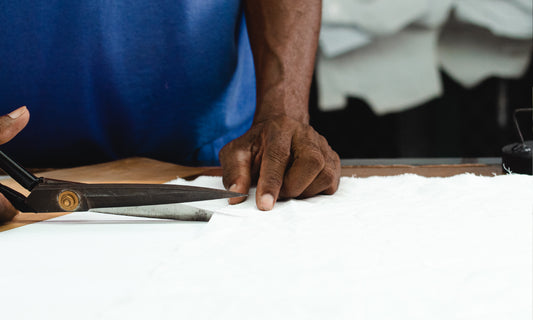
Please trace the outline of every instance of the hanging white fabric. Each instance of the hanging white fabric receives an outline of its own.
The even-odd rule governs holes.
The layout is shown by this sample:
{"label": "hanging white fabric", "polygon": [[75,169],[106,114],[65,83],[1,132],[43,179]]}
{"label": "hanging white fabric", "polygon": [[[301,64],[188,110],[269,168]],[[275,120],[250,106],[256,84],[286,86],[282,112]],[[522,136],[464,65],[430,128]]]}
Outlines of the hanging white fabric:
{"label": "hanging white fabric", "polygon": [[[465,86],[470,87],[491,76],[514,78],[521,76],[526,68],[530,58],[532,25],[532,2],[528,0],[369,0],[324,0],[323,5],[323,28],[320,39],[320,51],[317,61],[317,79],[319,91],[319,108],[325,111],[345,108],[347,97],[357,97],[366,100],[377,115],[406,110],[438,96],[443,92],[439,72],[440,66],[453,78]],[[453,10],[456,19],[464,24],[460,27],[446,28],[442,34],[442,28]],[[473,25],[488,30],[483,34],[471,30]]]}

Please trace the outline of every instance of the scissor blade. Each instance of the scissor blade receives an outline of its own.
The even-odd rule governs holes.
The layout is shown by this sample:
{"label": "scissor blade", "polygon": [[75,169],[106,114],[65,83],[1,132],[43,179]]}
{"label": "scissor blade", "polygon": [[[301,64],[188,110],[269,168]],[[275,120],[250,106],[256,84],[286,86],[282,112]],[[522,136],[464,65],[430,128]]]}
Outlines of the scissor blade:
{"label": "scissor blade", "polygon": [[[35,187],[28,197],[26,203],[39,212],[84,211],[94,208],[123,207],[129,207],[187,202],[217,199],[223,198],[240,197],[245,195],[224,190],[187,186],[176,185],[142,184],[92,184],[70,183],[54,183],[50,184],[45,184]],[[75,196],[79,197],[79,203],[74,207],[62,207],[60,203],[63,195],[67,194],[71,191]]]}
{"label": "scissor blade", "polygon": [[101,185],[90,185],[91,187],[87,189],[85,194],[88,204],[88,208],[116,207],[131,206],[139,206],[165,204],[197,201],[236,197],[242,195],[237,193],[221,190],[197,187],[172,185],[137,185],[119,184],[111,186],[103,184]]}
{"label": "scissor blade", "polygon": [[209,221],[214,212],[210,210],[198,208],[184,203],[174,203],[172,204],[168,204],[149,206],[128,207],[98,208],[92,209],[89,211],[117,215],[149,218],[168,219],[187,221]]}

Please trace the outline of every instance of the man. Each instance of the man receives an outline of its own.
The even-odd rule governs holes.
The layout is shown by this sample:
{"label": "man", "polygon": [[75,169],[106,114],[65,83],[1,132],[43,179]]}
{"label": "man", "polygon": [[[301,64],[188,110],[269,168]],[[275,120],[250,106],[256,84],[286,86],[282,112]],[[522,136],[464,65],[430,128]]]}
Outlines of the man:
{"label": "man", "polygon": [[[247,193],[252,183],[257,183],[256,203],[260,210],[271,210],[278,198],[308,197],[320,193],[331,194],[337,190],[340,173],[340,159],[323,138],[310,127],[307,105],[320,24],[321,1],[293,0],[197,1],[193,0],[125,1],[98,2],[86,1],[27,1],[3,4],[0,14],[0,107],[6,114],[11,106],[26,104],[30,107],[34,119],[15,141],[2,148],[23,164],[71,165],[139,155],[191,165],[222,164],[224,185],[231,191]],[[4,117],[1,130],[6,142],[23,127],[29,116],[27,109],[19,109]]]}

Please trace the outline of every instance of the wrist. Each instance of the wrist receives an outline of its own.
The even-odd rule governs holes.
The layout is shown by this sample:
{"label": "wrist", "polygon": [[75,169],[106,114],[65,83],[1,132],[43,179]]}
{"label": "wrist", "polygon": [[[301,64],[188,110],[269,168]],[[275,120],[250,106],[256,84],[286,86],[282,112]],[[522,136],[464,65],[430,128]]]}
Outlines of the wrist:
{"label": "wrist", "polygon": [[274,94],[274,92],[263,96],[258,96],[254,118],[254,124],[277,117],[287,117],[302,123],[309,124],[308,99],[308,95],[299,95],[284,90],[280,90]]}

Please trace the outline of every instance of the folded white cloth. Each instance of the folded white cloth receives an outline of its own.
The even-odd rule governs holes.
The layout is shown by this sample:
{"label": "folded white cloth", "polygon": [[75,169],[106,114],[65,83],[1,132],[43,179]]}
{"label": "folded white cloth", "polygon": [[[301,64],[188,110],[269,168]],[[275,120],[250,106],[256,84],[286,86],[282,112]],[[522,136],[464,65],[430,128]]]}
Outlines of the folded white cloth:
{"label": "folded white cloth", "polygon": [[465,87],[474,87],[487,78],[494,76],[504,78],[516,78],[522,76],[526,71],[530,61],[533,44],[531,40],[514,39],[495,35],[489,30],[470,24],[451,22],[445,26],[442,31],[438,45],[438,56],[441,67],[453,78]]}
{"label": "folded white cloth", "polygon": [[388,37],[375,38],[371,43],[365,46],[330,59],[321,53],[318,57],[317,72],[319,107],[325,111],[337,110],[345,108],[347,96],[363,98],[369,103],[375,113],[379,115],[404,110],[417,104],[422,103],[441,94],[442,89],[438,67],[438,60],[436,51],[437,31],[433,29],[410,27]]}
{"label": "folded white cloth", "polygon": [[[425,102],[441,94],[441,82],[438,76],[438,69],[441,65],[454,79],[466,86],[473,86],[490,76],[513,78],[520,77],[529,63],[533,28],[533,5],[532,0],[337,0],[324,0],[323,5],[323,30],[320,36],[321,53],[318,57],[318,67],[319,108],[324,111],[337,110],[345,107],[347,97],[352,96],[366,100],[375,113],[380,115],[393,112],[403,111]],[[442,42],[437,41],[440,30],[452,11],[462,25],[445,29]],[[424,41],[420,28],[430,34],[433,39]],[[486,33],[471,31],[481,28],[489,29]]]}
{"label": "folded white cloth", "polygon": [[430,28],[437,28],[443,25],[446,21],[453,7],[455,0],[427,0],[427,11],[419,18],[415,22],[415,24],[423,26]]}
{"label": "folded white cloth", "polygon": [[[319,91],[319,108],[324,111],[344,109],[348,96],[364,98],[376,114],[380,115],[392,112],[401,111],[440,95],[442,91],[438,70],[435,48],[437,33],[435,28],[444,22],[451,5],[451,0],[443,0],[437,3],[426,0],[401,0],[379,1],[353,0],[328,0],[323,2],[323,29],[320,38],[321,53],[318,57],[317,70],[317,80]],[[405,28],[414,22],[418,22],[418,27]]]}
{"label": "folded white cloth", "polygon": [[497,36],[506,37],[514,39],[531,39],[533,35],[533,2],[530,0],[455,0],[456,13],[458,20],[487,28]]}
{"label": "folded white cloth", "polygon": [[356,27],[331,26],[323,25],[320,31],[319,46],[320,44],[321,53],[328,59],[359,48],[368,44],[372,41],[372,36],[367,32],[365,32]]}
{"label": "folded white cloth", "polygon": [[374,35],[388,35],[396,33],[427,12],[427,0],[327,0],[323,0],[323,13],[322,20],[324,25],[339,25],[344,26],[357,27]]}

